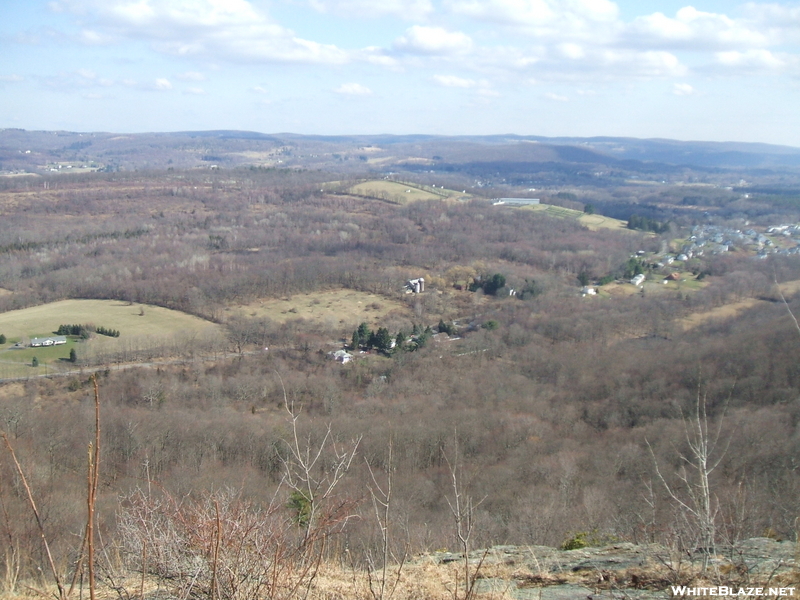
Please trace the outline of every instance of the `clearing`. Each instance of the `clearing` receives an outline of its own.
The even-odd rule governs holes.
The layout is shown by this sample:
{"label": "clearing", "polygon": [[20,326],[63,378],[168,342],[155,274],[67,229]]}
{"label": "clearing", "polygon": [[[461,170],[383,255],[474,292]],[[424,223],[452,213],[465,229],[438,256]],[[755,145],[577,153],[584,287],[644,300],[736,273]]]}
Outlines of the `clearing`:
{"label": "clearing", "polygon": [[280,323],[295,319],[302,319],[323,325],[330,329],[339,330],[343,328],[355,327],[363,321],[371,325],[382,324],[383,319],[391,312],[409,313],[406,305],[396,300],[374,294],[344,289],[301,294],[282,299],[265,299],[225,309],[229,312],[240,312],[249,317],[265,317]]}
{"label": "clearing", "polygon": [[346,193],[358,196],[373,198],[399,204],[405,204],[410,202],[449,199],[468,200],[472,196],[454,190],[411,183],[385,180],[371,180],[359,183],[349,188]]}
{"label": "clearing", "polygon": [[[206,320],[177,311],[155,306],[135,304],[111,300],[66,300],[0,314],[0,333],[5,334],[9,342],[0,348],[0,378],[4,378],[43,374],[54,370],[68,370],[73,364],[66,362],[71,348],[75,347],[80,355],[93,350],[113,351],[118,347],[132,347],[145,344],[151,346],[171,339],[214,335],[221,327]],[[69,337],[67,344],[45,348],[12,348],[14,342],[27,343],[30,337],[43,337],[52,336],[60,324],[92,324],[121,331],[119,339],[98,335],[88,342],[77,342]],[[29,366],[35,355],[39,361],[40,367],[34,368]]]}
{"label": "clearing", "polygon": [[[741,301],[720,306],[708,311],[692,314],[680,320],[684,330],[690,330],[712,320],[723,320],[732,318],[737,316],[742,312],[767,301],[754,298],[747,298]],[[800,280],[795,280],[778,284],[780,291],[785,295],[789,295],[797,293],[800,289]]]}
{"label": "clearing", "polygon": [[609,229],[631,231],[627,229],[626,222],[616,219],[596,214],[587,214],[581,211],[553,205],[543,204],[529,205],[521,208],[538,212],[543,212],[551,217],[577,220],[584,226],[593,231],[601,229]]}

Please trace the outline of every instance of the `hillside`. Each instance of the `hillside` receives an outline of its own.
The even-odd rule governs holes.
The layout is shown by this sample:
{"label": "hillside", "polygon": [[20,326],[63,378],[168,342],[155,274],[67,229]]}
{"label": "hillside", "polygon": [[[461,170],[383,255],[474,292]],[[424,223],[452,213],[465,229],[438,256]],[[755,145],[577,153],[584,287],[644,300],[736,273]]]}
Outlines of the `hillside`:
{"label": "hillside", "polygon": [[[422,167],[390,175],[276,167],[231,167],[48,174],[0,178],[0,331],[3,353],[20,352],[24,379],[0,382],[0,427],[8,441],[0,456],[0,531],[9,553],[0,553],[0,571],[40,580],[47,538],[60,578],[78,577],[87,506],[87,445],[97,448],[94,383],[98,386],[100,467],[95,498],[104,585],[120,586],[120,574],[135,572],[122,586],[134,597],[146,586],[190,596],[291,598],[321,582],[328,566],[339,598],[370,594],[368,583],[407,559],[409,573],[425,572],[436,582],[430,596],[464,597],[448,579],[465,550],[494,547],[502,565],[487,567],[481,589],[496,595],[552,582],[608,590],[580,571],[539,579],[526,557],[505,555],[496,546],[533,547],[654,543],[683,560],[757,536],[793,540],[800,503],[796,427],[800,420],[800,377],[795,359],[800,339],[792,317],[800,314],[800,216],[788,172],[742,184],[739,171],[708,173],[712,181],[693,181],[699,171],[681,172],[681,182],[575,172],[574,163],[529,162],[519,177],[536,178],[529,165],[542,164],[560,183],[521,185],[498,173],[486,180]],[[92,325],[85,341],[80,331],[33,367],[34,348],[10,349],[18,338],[50,334],[62,324]],[[500,197],[540,198],[538,208],[494,205]],[[31,512],[22,476],[46,519],[40,524]],[[554,149],[532,149],[525,160],[559,156]],[[388,189],[420,201],[387,202]],[[361,169],[381,153],[362,147]],[[443,567],[413,560],[415,555],[439,556]],[[731,582],[749,576],[725,562]],[[426,597],[408,576],[408,597]],[[121,332],[118,338],[99,334],[99,326]],[[235,144],[272,144],[256,137]],[[52,364],[68,367],[54,378]]]}
{"label": "hillside", "polygon": [[676,173],[687,168],[705,172],[716,169],[757,170],[791,170],[794,174],[800,166],[800,148],[755,144],[620,138],[551,138],[509,135],[448,137],[440,136],[305,136],[294,134],[266,134],[242,131],[213,131],[135,134],[56,132],[5,129],[0,132],[0,171],[46,173],[94,169],[117,170],[183,168],[229,168],[238,166],[287,167],[355,172],[366,169],[397,170],[426,167],[445,172],[456,170],[473,173],[505,165],[550,165],[550,170],[569,165],[592,165],[594,169],[613,169],[630,173]]}

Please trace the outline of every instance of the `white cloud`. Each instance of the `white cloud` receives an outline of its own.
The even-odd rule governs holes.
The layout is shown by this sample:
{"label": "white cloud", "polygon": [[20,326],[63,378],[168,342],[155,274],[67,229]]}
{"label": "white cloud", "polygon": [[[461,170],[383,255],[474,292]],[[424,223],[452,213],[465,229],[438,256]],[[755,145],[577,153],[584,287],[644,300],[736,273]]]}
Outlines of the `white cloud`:
{"label": "white cloud", "polygon": [[356,83],[344,83],[334,90],[334,92],[344,95],[358,96],[362,96],[371,95],[372,91],[368,88],[360,84]]}
{"label": "white cloud", "polygon": [[619,9],[615,2],[608,0],[448,0],[447,4],[453,12],[471,17],[482,22],[493,22],[521,30],[543,39],[584,39],[599,40],[609,36],[617,25]]}
{"label": "white cloud", "polygon": [[684,77],[689,70],[675,55],[664,51],[641,51],[598,47],[590,49],[581,59],[565,59],[560,49],[543,49],[540,56],[520,56],[516,59],[508,60],[504,66],[512,72],[524,73],[527,78],[533,78],[539,81],[564,81],[579,82],[679,77]]}
{"label": "white cloud", "polygon": [[734,19],[722,14],[698,11],[690,5],[679,10],[673,19],[659,12],[654,14],[637,18],[628,26],[622,37],[627,43],[641,47],[656,48],[712,49],[760,46],[769,43],[768,37],[748,22]]}
{"label": "white cloud", "polygon": [[445,87],[466,88],[471,88],[477,86],[477,81],[450,75],[434,75],[432,79],[438,84]]}
{"label": "white cloud", "polygon": [[405,34],[396,40],[393,45],[398,50],[409,53],[427,55],[445,55],[462,53],[471,49],[473,42],[469,36],[461,32],[451,32],[439,27],[431,27],[415,25],[406,30]]}
{"label": "white cloud", "polygon": [[197,87],[188,87],[184,92],[185,94],[194,95],[206,95],[206,93],[204,89]]}
{"label": "white cloud", "polygon": [[796,41],[798,32],[800,28],[800,6],[789,6],[772,3],[756,3],[752,2],[745,5],[744,13],[754,25],[767,31],[772,43],[789,42]]}
{"label": "white cloud", "polygon": [[559,102],[568,102],[569,98],[565,96],[560,95],[550,92],[543,94],[546,99]]}
{"label": "white cloud", "polygon": [[90,21],[91,26],[89,40],[122,39],[149,40],[153,48],[160,52],[180,56],[212,57],[216,60],[225,60],[235,62],[276,62],[328,64],[341,64],[350,61],[349,53],[330,44],[322,44],[297,37],[292,31],[277,24],[247,0],[58,0],[50,4],[53,10],[81,15],[82,21]]}
{"label": "white cloud", "polygon": [[206,80],[206,76],[202,73],[194,71],[189,71],[177,75],[176,77],[180,80],[185,81],[195,81],[197,82]]}
{"label": "white cloud", "polygon": [[564,57],[569,59],[576,60],[584,58],[586,55],[584,48],[580,45],[572,43],[563,43],[558,46],[559,51]]}
{"label": "white cloud", "polygon": [[251,88],[251,91],[261,95],[265,95],[269,93],[266,89],[260,86],[255,86]]}
{"label": "white cloud", "polygon": [[388,16],[394,16],[409,21],[420,21],[426,19],[434,10],[432,3],[428,0],[310,0],[309,4],[319,12],[339,14],[350,17],[369,18]]}
{"label": "white cloud", "polygon": [[468,78],[464,78],[452,75],[433,75],[432,81],[441,86],[446,87],[464,89],[472,89],[477,96],[488,97],[495,97],[500,96],[499,92],[493,89],[489,81],[485,79],[477,80]]}
{"label": "white cloud", "polygon": [[782,57],[771,52],[765,49],[752,49],[744,52],[738,51],[733,51],[719,52],[715,54],[715,58],[718,65],[728,70],[734,70],[756,72],[762,72],[767,71],[778,72],[783,70],[793,63],[796,65],[798,61],[797,55],[792,57],[786,56]]}
{"label": "white cloud", "polygon": [[157,78],[154,83],[153,89],[160,91],[167,91],[172,89],[173,87],[171,83],[168,79],[164,78]]}
{"label": "white cloud", "polygon": [[104,45],[113,41],[113,38],[100,32],[88,29],[83,29],[80,33],[78,38],[81,43],[88,45]]}
{"label": "white cloud", "polygon": [[691,85],[684,83],[675,83],[673,87],[672,93],[677,96],[686,96],[695,94],[695,89]]}
{"label": "white cloud", "polygon": [[18,83],[24,80],[22,76],[15,74],[9,75],[0,75],[0,82]]}

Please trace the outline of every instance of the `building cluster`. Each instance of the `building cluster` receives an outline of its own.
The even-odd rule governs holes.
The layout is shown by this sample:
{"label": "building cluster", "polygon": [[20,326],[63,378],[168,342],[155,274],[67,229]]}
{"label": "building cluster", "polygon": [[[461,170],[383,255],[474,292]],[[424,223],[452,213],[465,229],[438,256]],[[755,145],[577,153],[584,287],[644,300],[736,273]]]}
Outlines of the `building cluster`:
{"label": "building cluster", "polygon": [[[757,256],[764,258],[772,254],[785,255],[791,255],[800,254],[800,224],[783,224],[767,227],[765,233],[760,233],[751,228],[741,230],[715,225],[698,225],[694,227],[687,243],[676,258],[678,260],[687,260],[695,256],[701,256],[704,250],[715,254],[731,251],[732,246],[755,252]],[[785,238],[782,242],[778,243],[772,238]]]}
{"label": "building cluster", "polygon": [[421,277],[416,279],[412,279],[406,282],[405,286],[407,293],[420,293],[425,291],[425,279]]}

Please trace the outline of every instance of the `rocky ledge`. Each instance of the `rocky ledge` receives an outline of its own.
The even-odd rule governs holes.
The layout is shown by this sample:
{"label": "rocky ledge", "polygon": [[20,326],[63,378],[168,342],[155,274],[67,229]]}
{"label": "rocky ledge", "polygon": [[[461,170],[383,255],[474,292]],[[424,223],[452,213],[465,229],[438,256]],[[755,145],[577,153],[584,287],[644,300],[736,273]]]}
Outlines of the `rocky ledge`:
{"label": "rocky ledge", "polygon": [[[468,556],[471,574],[477,573],[474,592],[517,600],[537,600],[619,599],[653,600],[687,596],[673,593],[673,586],[683,586],[709,588],[725,585],[741,598],[740,587],[744,593],[764,587],[763,597],[769,597],[769,587],[784,589],[786,595],[800,596],[800,572],[798,568],[798,545],[793,542],[781,542],[766,538],[753,538],[731,546],[718,547],[713,554],[701,551],[679,553],[657,544],[641,545],[626,543],[564,551],[542,546],[496,546],[489,549],[471,552]],[[441,552],[424,558],[442,565],[464,562],[464,554]]]}

